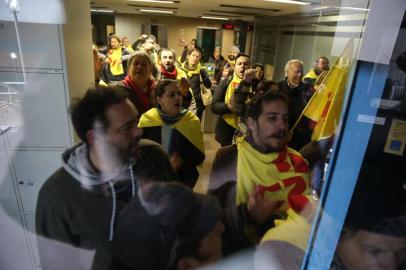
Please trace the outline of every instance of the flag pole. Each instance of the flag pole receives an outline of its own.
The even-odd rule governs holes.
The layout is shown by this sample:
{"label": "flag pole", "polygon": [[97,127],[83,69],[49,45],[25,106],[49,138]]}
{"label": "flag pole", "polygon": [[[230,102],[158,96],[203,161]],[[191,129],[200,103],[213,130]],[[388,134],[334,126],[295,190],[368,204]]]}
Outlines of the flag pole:
{"label": "flag pole", "polygon": [[[305,112],[307,108],[316,95],[320,88],[318,87],[315,92],[307,103],[305,107],[302,111],[300,115],[293,126],[289,131],[289,132],[293,132],[293,131],[297,126],[304,115]],[[330,69],[329,69],[327,73],[323,78],[319,85],[320,86],[325,79],[329,74],[331,72],[332,68]],[[336,64],[339,59],[340,58],[337,58],[334,63],[332,67]]]}

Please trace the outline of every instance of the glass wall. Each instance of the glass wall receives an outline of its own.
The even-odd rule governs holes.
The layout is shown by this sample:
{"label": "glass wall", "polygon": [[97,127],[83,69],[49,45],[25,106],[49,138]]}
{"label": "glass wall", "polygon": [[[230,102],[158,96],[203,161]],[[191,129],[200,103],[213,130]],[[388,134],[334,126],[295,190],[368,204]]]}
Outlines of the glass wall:
{"label": "glass wall", "polygon": [[[231,256],[212,267],[219,269],[406,269],[406,174],[405,167],[406,123],[406,19],[404,1],[359,0],[323,1],[313,0],[309,6],[284,11],[279,15],[260,15],[253,20],[254,30],[251,46],[251,62],[264,64],[265,80],[284,82],[287,75],[285,65],[289,60],[297,59],[303,62],[302,79],[313,72],[316,76],[309,91],[313,97],[306,100],[302,121],[311,122],[313,134],[307,138],[307,148],[297,149],[310,163],[312,184],[307,194],[308,202],[306,210],[297,214],[293,220],[284,220],[270,238],[255,243],[249,251],[240,256]],[[61,154],[75,143],[68,107],[72,98],[93,83],[93,73],[90,44],[92,31],[85,43],[75,35],[91,30],[90,9],[86,10],[89,26],[85,31],[77,30],[82,26],[65,20],[77,14],[73,8],[62,1],[39,1],[37,6],[28,1],[0,1],[0,252],[0,269],[42,269],[38,253],[35,229],[35,214],[39,190],[50,175],[61,166]],[[72,269],[90,269],[94,254],[86,253]],[[225,36],[217,26],[212,38],[217,46]],[[321,56],[330,67],[320,71]],[[199,178],[200,186],[207,186],[208,179]],[[205,35],[203,27],[197,31],[200,36]],[[302,122],[298,121],[294,127],[302,128]],[[80,54],[86,55],[86,49],[90,54],[86,60]],[[82,74],[85,79],[78,85]],[[83,6],[90,8],[90,1]],[[208,144],[215,142],[212,136]]]}

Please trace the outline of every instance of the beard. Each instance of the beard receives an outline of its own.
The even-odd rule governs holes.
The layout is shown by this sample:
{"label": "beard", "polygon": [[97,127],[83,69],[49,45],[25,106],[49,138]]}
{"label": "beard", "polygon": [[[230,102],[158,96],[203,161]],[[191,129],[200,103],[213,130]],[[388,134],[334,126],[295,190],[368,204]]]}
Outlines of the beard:
{"label": "beard", "polygon": [[[279,152],[286,146],[287,142],[287,137],[288,135],[286,131],[279,131],[279,132],[266,136],[261,136],[261,135],[257,133],[255,137],[257,138],[257,142],[255,142],[255,141],[252,134],[249,134],[248,138],[248,142],[256,149],[260,152],[265,153],[272,153]],[[277,139],[277,142],[273,141]]]}
{"label": "beard", "polygon": [[164,64],[163,66],[166,71],[170,72],[174,70],[174,65],[168,64]]}

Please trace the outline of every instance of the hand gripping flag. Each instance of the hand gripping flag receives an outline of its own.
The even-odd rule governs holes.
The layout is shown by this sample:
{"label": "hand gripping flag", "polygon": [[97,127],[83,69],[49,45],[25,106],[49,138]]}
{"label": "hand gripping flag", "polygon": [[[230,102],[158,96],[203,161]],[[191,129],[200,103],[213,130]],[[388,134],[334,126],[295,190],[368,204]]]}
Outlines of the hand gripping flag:
{"label": "hand gripping flag", "polygon": [[345,48],[342,54],[335,62],[332,67],[324,77],[322,76],[321,80],[316,83],[317,90],[310,100],[292,129],[293,130],[299,122],[303,115],[315,122],[315,127],[313,131],[311,140],[314,141],[329,137],[334,134],[335,130],[339,123],[345,92],[345,88],[347,81],[354,43],[352,38]]}

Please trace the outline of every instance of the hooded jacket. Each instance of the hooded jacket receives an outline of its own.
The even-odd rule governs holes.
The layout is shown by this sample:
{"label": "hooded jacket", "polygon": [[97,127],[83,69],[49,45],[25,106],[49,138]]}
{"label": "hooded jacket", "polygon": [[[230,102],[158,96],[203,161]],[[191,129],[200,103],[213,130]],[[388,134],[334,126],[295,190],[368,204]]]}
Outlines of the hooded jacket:
{"label": "hooded jacket", "polygon": [[[147,140],[142,140],[133,159],[127,164],[118,170],[104,175],[100,174],[89,162],[87,146],[81,143],[65,151],[62,156],[63,166],[47,179],[40,191],[38,199],[36,214],[36,228],[37,234],[44,237],[37,238],[42,269],[71,269],[70,262],[82,258],[83,250],[91,250],[95,252],[91,265],[93,269],[110,269],[112,255],[110,243],[114,239],[116,221],[120,212],[130,199],[135,196],[138,189],[138,179],[149,181],[159,180],[164,181],[176,179],[176,175],[171,167],[168,157],[159,145]],[[66,251],[65,246],[70,246],[70,251]],[[60,242],[68,244],[62,246]],[[72,246],[78,249],[71,249]],[[85,267],[81,269],[89,269]]]}

